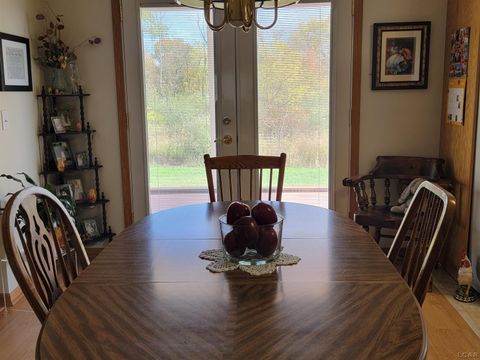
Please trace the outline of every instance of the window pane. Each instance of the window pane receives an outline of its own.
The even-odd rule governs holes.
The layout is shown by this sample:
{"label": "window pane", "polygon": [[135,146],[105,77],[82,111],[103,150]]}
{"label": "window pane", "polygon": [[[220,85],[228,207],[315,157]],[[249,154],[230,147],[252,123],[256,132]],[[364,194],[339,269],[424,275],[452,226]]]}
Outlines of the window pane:
{"label": "window pane", "polygon": [[[330,54],[330,3],[317,3],[315,4],[299,4],[286,7],[280,9],[278,22],[271,30],[257,30],[258,85],[259,153],[263,155],[277,155],[283,152],[287,153],[287,167],[285,175],[284,192],[282,200],[308,203],[328,207],[329,98]],[[259,23],[268,25],[272,19],[272,11],[265,10],[259,13]]]}
{"label": "window pane", "polygon": [[208,197],[203,160],[203,153],[214,153],[212,138],[214,131],[213,64],[213,44],[210,31],[208,31],[201,11],[182,8],[141,8],[141,15],[145,96],[150,197],[150,211],[154,212],[170,207],[209,201]]}

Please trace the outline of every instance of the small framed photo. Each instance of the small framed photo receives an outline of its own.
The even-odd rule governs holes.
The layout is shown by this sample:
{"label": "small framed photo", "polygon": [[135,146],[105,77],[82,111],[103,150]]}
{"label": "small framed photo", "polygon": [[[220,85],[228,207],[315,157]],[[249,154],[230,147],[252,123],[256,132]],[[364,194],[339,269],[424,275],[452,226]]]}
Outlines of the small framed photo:
{"label": "small framed photo", "polygon": [[56,185],[55,188],[55,193],[57,197],[69,197],[73,200],[74,196],[72,185],[68,184],[62,184],[60,185]]}
{"label": "small framed photo", "polygon": [[96,237],[100,236],[100,233],[97,222],[95,219],[86,219],[82,221],[82,223],[86,239],[89,240]]}
{"label": "small framed photo", "polygon": [[72,123],[71,119],[70,110],[68,109],[58,110],[59,115],[63,117],[63,125],[64,127],[67,131],[72,129]]}
{"label": "small framed photo", "polygon": [[87,168],[89,165],[89,160],[88,155],[86,151],[82,152],[80,152],[75,154],[75,160],[76,166],[78,169]]}
{"label": "small framed photo", "polygon": [[85,199],[85,195],[83,187],[82,181],[79,177],[75,179],[69,179],[67,180],[67,184],[71,185],[73,192],[73,199],[76,201],[81,201]]}
{"label": "small framed photo", "polygon": [[52,125],[55,133],[58,134],[64,133],[66,132],[65,121],[63,115],[59,115],[61,116],[52,116],[51,119]]}
{"label": "small framed photo", "polygon": [[71,151],[69,145],[66,141],[60,141],[58,142],[52,142],[51,146],[52,150],[53,159],[56,165],[58,171],[62,172],[66,169],[70,169],[74,167],[74,163]]}
{"label": "small framed photo", "polygon": [[29,39],[13,35],[2,33],[0,33],[0,91],[32,91],[32,82],[31,65]]}
{"label": "small framed photo", "polygon": [[431,22],[407,22],[403,23],[374,23],[373,38],[372,81],[372,90],[427,89],[428,85],[429,47]]}

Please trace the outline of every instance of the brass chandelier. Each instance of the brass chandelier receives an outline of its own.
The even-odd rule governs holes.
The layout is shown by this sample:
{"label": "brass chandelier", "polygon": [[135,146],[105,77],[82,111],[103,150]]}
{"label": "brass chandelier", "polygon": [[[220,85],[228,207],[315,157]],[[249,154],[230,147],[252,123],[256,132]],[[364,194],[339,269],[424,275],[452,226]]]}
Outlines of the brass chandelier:
{"label": "brass chandelier", "polygon": [[[228,24],[235,28],[241,28],[247,33],[253,25],[261,29],[269,29],[273,27],[277,21],[278,15],[278,8],[294,4],[300,0],[211,0],[176,0],[177,4],[193,8],[203,9],[205,20],[210,29],[214,31],[220,31]],[[270,25],[264,26],[258,23],[257,18],[257,8],[273,9],[274,13],[274,17],[273,21]],[[212,10],[220,10],[224,12],[223,20],[218,24],[213,24],[210,17]]]}

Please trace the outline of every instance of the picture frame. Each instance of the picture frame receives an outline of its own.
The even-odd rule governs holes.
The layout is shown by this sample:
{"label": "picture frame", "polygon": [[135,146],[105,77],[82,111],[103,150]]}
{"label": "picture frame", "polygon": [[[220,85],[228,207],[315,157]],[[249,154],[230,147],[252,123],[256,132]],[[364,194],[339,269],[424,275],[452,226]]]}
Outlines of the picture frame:
{"label": "picture frame", "polygon": [[74,167],[74,162],[71,151],[70,147],[67,141],[58,141],[51,143],[52,155],[54,161],[56,165],[58,171],[62,172],[66,169],[70,169]]}
{"label": "picture frame", "polygon": [[59,115],[63,117],[63,123],[64,127],[67,131],[71,131],[72,130],[72,126],[70,110],[68,109],[61,109],[63,110],[58,110]]}
{"label": "picture frame", "polygon": [[61,134],[66,132],[65,121],[63,115],[59,115],[61,116],[52,116],[51,119],[52,124],[55,134]]}
{"label": "picture frame", "polygon": [[372,81],[371,86],[372,90],[392,90],[415,89],[428,89],[429,52],[431,25],[431,21],[424,21],[422,22],[380,23],[375,23],[373,29]]}
{"label": "picture frame", "polygon": [[58,197],[63,197],[68,196],[72,199],[74,199],[74,194],[73,190],[72,185],[67,183],[67,184],[56,185],[55,188],[55,195]]}
{"label": "picture frame", "polygon": [[89,166],[89,159],[88,155],[86,151],[82,151],[84,152],[79,152],[75,154],[75,159],[76,167],[79,169],[88,168]]}
{"label": "picture frame", "polygon": [[28,38],[13,35],[0,32],[0,91],[32,91],[32,77],[30,51],[30,43]]}
{"label": "picture frame", "polygon": [[86,240],[90,240],[96,237],[100,237],[100,233],[97,222],[95,219],[91,218],[92,219],[85,219],[82,221],[82,225],[84,232]]}
{"label": "picture frame", "polygon": [[81,201],[85,200],[85,194],[82,181],[80,178],[72,178],[74,179],[69,179],[65,182],[70,185],[71,185],[73,193],[73,199],[76,201]]}

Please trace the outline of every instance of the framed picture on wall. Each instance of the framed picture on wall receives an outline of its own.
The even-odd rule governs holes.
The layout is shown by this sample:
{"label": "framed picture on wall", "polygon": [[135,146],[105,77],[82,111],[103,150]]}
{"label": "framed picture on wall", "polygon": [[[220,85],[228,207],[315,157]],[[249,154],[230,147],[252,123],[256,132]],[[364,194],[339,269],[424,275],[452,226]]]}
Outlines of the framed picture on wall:
{"label": "framed picture on wall", "polygon": [[372,90],[427,89],[428,85],[429,46],[431,22],[406,22],[402,23],[374,23],[373,36],[372,81]]}
{"label": "framed picture on wall", "polygon": [[2,33],[0,33],[0,91],[32,91],[32,84],[31,65],[29,39],[13,35]]}

